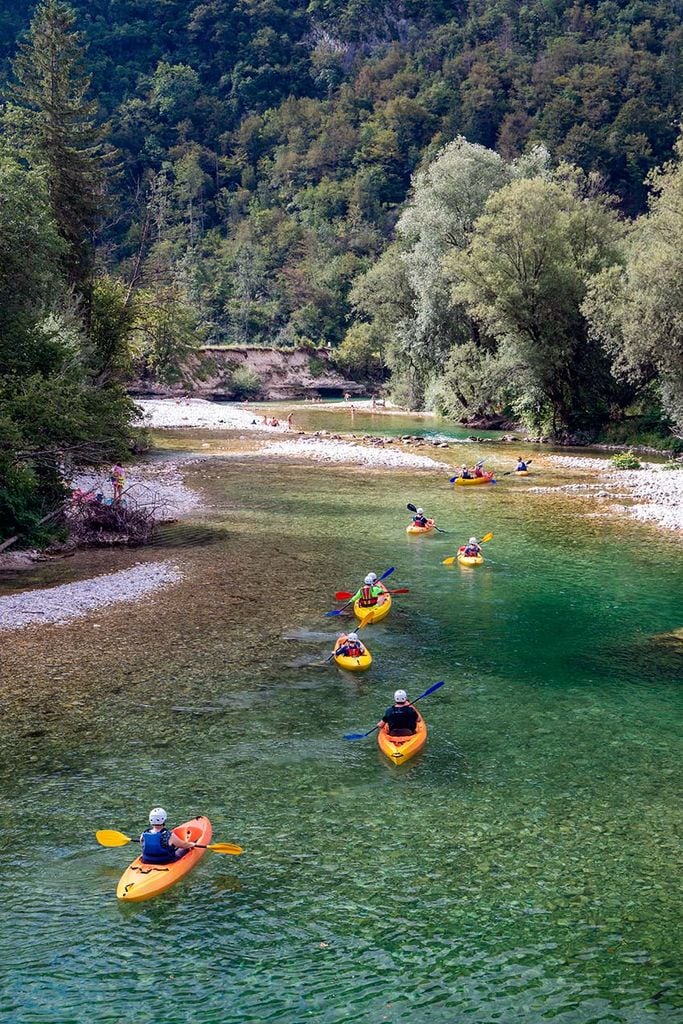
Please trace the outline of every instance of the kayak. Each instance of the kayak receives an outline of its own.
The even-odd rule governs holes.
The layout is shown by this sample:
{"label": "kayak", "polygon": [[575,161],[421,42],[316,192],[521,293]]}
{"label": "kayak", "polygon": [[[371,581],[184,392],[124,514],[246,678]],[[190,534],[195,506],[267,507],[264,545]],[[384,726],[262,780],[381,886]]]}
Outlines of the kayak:
{"label": "kayak", "polygon": [[[175,861],[168,864],[145,864],[138,855],[120,878],[117,888],[117,897],[127,902],[147,900],[170,888],[191,871],[206,853],[206,849],[192,849]],[[210,843],[212,835],[212,825],[206,816],[198,816],[176,827],[173,832],[180,838],[204,844]]]}
{"label": "kayak", "polygon": [[427,526],[420,526],[413,523],[406,527],[406,533],[410,535],[425,535],[433,533],[435,526],[435,521],[432,519],[427,519]]}
{"label": "kayak", "polygon": [[459,477],[453,482],[457,486],[468,486],[488,484],[496,482],[494,473],[490,472],[481,477],[465,478]]}
{"label": "kayak", "polygon": [[377,622],[382,620],[388,615],[391,608],[392,599],[389,595],[383,604],[366,607],[360,607],[358,600],[354,604],[354,612],[357,618],[362,622],[370,612],[374,612],[373,622]]}
{"label": "kayak", "polygon": [[458,551],[457,559],[458,563],[465,566],[475,566],[483,564],[484,558],[482,554],[475,556],[468,556]]}
{"label": "kayak", "polygon": [[402,764],[419,752],[425,745],[427,737],[427,728],[423,718],[418,711],[418,718],[417,729],[415,733],[407,736],[389,736],[384,725],[378,732],[378,744],[382,752],[395,764]]}
{"label": "kayak", "polygon": [[514,475],[521,476],[527,476],[531,474],[528,470],[516,470],[515,472],[514,470]]}
{"label": "kayak", "polygon": [[[337,665],[341,668],[350,671],[363,671],[369,668],[372,662],[372,657],[367,648],[364,654],[356,657],[345,655],[334,655],[334,659]],[[347,638],[346,634],[339,637],[335,646],[335,651]]]}

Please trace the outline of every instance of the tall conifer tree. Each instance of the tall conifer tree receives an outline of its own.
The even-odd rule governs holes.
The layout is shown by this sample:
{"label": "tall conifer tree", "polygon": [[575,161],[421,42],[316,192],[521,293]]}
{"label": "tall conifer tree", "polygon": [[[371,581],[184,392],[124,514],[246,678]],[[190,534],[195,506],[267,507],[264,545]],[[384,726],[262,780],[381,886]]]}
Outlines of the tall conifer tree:
{"label": "tall conifer tree", "polygon": [[96,121],[97,104],[88,98],[91,79],[84,69],[84,49],[80,35],[75,29],[76,15],[69,6],[57,0],[43,0],[33,17],[27,41],[20,46],[14,65],[16,84],[13,91],[15,100],[30,113],[32,128],[29,142],[34,162],[44,166],[54,217],[61,235],[69,243],[65,269],[71,282],[85,296],[89,295],[93,263],[94,235],[102,213],[105,177],[104,151]]}

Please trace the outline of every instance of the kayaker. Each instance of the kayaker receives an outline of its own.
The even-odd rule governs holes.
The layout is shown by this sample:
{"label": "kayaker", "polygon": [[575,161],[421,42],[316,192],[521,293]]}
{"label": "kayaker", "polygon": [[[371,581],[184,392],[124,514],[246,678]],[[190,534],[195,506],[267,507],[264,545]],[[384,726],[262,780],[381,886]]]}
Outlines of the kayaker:
{"label": "kayaker", "polygon": [[526,463],[521,456],[517,456],[517,460],[516,472],[526,472],[528,468]]}
{"label": "kayaker", "polygon": [[415,515],[413,517],[413,523],[415,526],[424,527],[428,525],[428,520],[424,513],[424,509],[418,508]]}
{"label": "kayaker", "polygon": [[476,537],[471,537],[467,545],[464,546],[461,550],[465,557],[477,557],[482,553],[482,549],[477,540]]}
{"label": "kayaker", "polygon": [[385,588],[378,581],[378,576],[374,573],[369,573],[365,578],[362,586],[353,596],[351,601],[358,601],[359,606],[363,608],[379,606],[386,602],[387,596]]}
{"label": "kayaker", "polygon": [[378,728],[386,727],[387,734],[396,736],[405,736],[415,734],[419,717],[413,706],[409,704],[407,694],[405,690],[400,689],[395,691],[393,705],[387,709],[385,713],[377,724]]}
{"label": "kayaker", "polygon": [[475,478],[480,478],[484,476],[484,472],[481,463],[474,466],[473,474]]}
{"label": "kayaker", "polygon": [[151,810],[149,816],[150,827],[143,832],[140,837],[141,847],[141,858],[144,863],[157,864],[170,863],[185,855],[186,852],[195,846],[194,842],[182,839],[166,827],[167,813],[162,807],[156,807]]}
{"label": "kayaker", "polygon": [[337,656],[360,657],[367,652],[355,631],[346,636],[345,642],[334,649]]}
{"label": "kayaker", "polygon": [[465,479],[472,479],[468,469],[467,464],[463,464],[461,468],[460,474],[460,478]]}

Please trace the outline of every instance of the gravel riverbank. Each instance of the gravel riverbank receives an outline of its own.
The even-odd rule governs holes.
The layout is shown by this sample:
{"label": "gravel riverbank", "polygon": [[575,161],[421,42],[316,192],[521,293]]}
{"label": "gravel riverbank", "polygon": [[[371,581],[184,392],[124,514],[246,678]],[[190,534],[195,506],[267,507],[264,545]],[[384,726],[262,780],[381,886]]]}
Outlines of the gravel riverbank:
{"label": "gravel riverbank", "polygon": [[138,601],[162,588],[179,582],[183,577],[177,566],[168,561],[137,564],[128,569],[46,589],[33,590],[0,598],[0,631],[19,629],[32,625],[64,623],[83,616],[92,611],[123,602]]}

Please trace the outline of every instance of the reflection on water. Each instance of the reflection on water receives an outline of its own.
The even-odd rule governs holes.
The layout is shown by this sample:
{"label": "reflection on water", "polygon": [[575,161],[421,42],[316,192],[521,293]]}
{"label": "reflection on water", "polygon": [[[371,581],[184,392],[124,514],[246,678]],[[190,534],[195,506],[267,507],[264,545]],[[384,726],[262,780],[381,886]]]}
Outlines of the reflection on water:
{"label": "reflection on water", "polygon": [[[0,915],[6,1014],[11,1022],[110,1020],[175,1021],[188,1014],[202,1021],[380,1021],[446,1024],[461,1022],[682,1022],[680,889],[681,663],[655,636],[681,626],[680,548],[674,540],[638,526],[588,518],[590,503],[556,494],[531,497],[519,480],[480,492],[454,493],[433,476],[219,460],[188,468],[189,479],[216,505],[217,513],[162,538],[163,555],[181,564],[186,581],[133,608],[120,606],[70,625],[15,636],[3,649],[2,789],[0,836],[6,867]],[[114,898],[115,882],[135,850],[97,848],[93,830],[110,826],[136,836],[150,806],[161,803],[177,821],[203,811],[212,818],[215,841],[237,842],[247,850],[240,859],[208,854],[183,884],[151,903],[122,908]],[[323,618],[337,589],[350,589],[369,568],[379,572],[395,564],[392,586],[407,586],[388,619],[364,631],[375,661],[363,678],[313,664],[326,658],[337,624]],[[344,731],[370,729],[399,685],[414,695],[442,677],[447,684],[421,706],[431,732],[423,757],[398,769],[382,759],[374,740],[343,742]],[[485,565],[471,573],[440,564],[469,534],[493,530]],[[418,500],[449,532],[422,543],[407,542],[405,502]]]}

